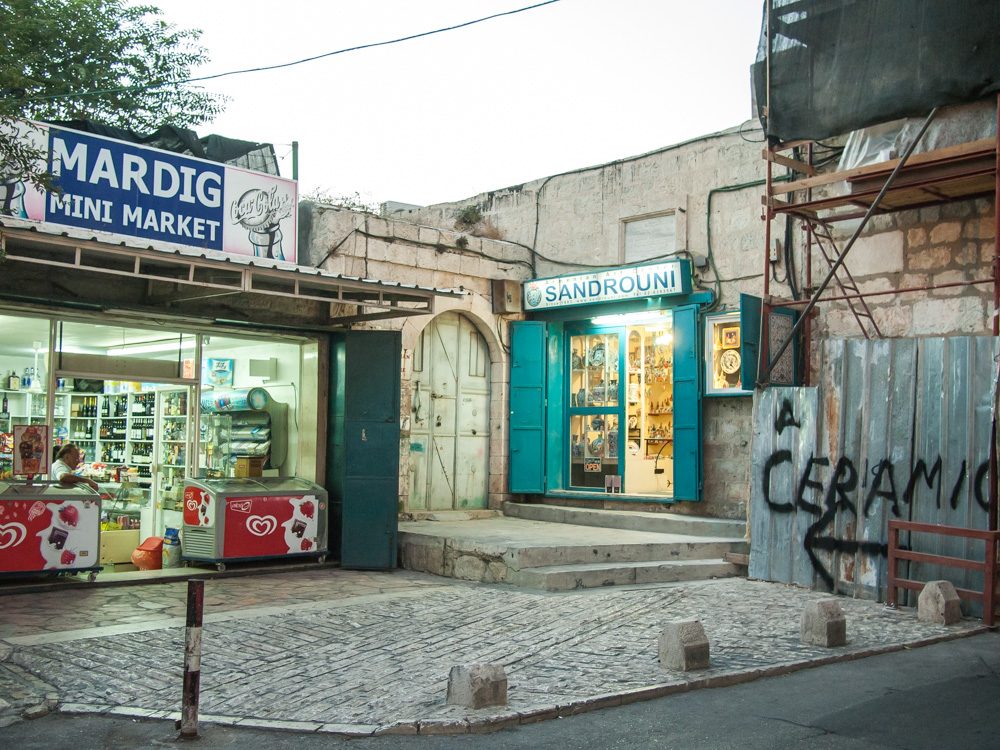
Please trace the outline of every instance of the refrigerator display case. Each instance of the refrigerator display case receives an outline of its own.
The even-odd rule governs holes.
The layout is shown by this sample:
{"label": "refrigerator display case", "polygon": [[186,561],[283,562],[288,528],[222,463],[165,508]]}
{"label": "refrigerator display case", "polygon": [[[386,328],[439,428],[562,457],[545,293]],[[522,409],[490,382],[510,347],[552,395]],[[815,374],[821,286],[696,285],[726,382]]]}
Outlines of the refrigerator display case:
{"label": "refrigerator display case", "polygon": [[315,557],[322,563],[328,551],[327,541],[328,499],[326,490],[313,482],[293,477],[258,477],[252,478],[190,479],[185,482],[183,516],[182,559],[189,562],[213,564],[223,571],[226,562],[289,557]]}
{"label": "refrigerator display case", "polygon": [[0,482],[0,575],[11,575],[39,573],[58,574],[89,572],[89,580],[94,580],[99,569],[101,504],[100,495],[85,485],[63,486],[53,482],[25,482],[8,480]]}

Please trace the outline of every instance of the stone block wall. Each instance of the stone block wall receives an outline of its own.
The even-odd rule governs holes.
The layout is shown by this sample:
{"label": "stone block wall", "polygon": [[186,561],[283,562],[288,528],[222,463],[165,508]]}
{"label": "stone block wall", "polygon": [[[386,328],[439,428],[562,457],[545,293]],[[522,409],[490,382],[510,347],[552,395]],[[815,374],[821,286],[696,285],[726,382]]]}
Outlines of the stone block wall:
{"label": "stone block wall", "polygon": [[750,500],[749,489],[751,470],[749,459],[752,434],[752,396],[708,398],[703,399],[703,458],[704,464],[703,493],[706,503],[681,503],[673,509],[683,512],[704,513],[702,506],[710,508],[710,515],[722,518],[745,518]]}
{"label": "stone block wall", "polygon": [[[492,279],[526,279],[531,275],[525,249],[511,243],[475,237],[465,233],[391,220],[323,204],[302,203],[300,207],[300,248],[308,263],[333,273],[462,292],[458,298],[440,297],[435,300],[434,314],[453,310],[468,318],[487,341],[491,359],[491,398],[489,485],[489,507],[498,510],[507,499],[507,437],[506,422],[509,364],[506,349],[509,338],[508,322],[518,317],[492,314]],[[412,396],[412,355],[424,328],[434,317],[430,314],[355,324],[356,329],[400,330],[402,337],[399,505],[400,512],[408,512],[410,485],[409,461]]]}
{"label": "stone block wall", "polygon": [[[939,288],[923,291],[893,293],[865,298],[884,337],[901,337],[991,333],[993,284],[957,285],[969,281],[990,279],[995,242],[994,203],[991,198],[980,198],[890,214],[876,218],[848,254],[846,264],[863,292],[868,293],[934,286]],[[859,326],[845,302],[824,304],[813,331],[815,339],[862,336]],[[829,268],[814,255],[813,278],[819,281]],[[838,231],[841,248],[846,242],[847,227]],[[834,284],[828,294],[838,294]]]}

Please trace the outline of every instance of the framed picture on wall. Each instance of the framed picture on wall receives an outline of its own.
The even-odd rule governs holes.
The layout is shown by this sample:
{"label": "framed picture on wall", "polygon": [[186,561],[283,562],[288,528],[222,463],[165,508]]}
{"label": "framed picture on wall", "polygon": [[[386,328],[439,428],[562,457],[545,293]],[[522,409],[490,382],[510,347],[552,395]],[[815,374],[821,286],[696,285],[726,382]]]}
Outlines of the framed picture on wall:
{"label": "framed picture on wall", "polygon": [[720,326],[721,348],[726,349],[740,348],[740,329],[738,325],[733,326]]}
{"label": "framed picture on wall", "polygon": [[205,366],[205,371],[204,384],[216,387],[232,387],[234,383],[235,359],[229,359],[207,358]]}

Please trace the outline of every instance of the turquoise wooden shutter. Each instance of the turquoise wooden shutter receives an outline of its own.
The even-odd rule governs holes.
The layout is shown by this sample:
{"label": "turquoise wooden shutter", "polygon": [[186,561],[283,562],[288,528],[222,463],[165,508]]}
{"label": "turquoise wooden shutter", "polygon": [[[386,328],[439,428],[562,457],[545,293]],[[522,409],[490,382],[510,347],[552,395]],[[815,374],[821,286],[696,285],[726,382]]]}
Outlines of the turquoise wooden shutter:
{"label": "turquoise wooden shutter", "polygon": [[510,447],[509,470],[509,491],[515,493],[543,493],[545,489],[545,322],[521,321],[511,323],[511,356],[509,438]]}
{"label": "turquoise wooden shutter", "polygon": [[[744,390],[752,390],[756,387],[761,346],[766,356],[770,356],[768,344],[761,341],[761,322],[762,300],[752,295],[740,294],[741,356],[741,384]],[[802,331],[800,330],[784,356],[792,356],[792,379],[788,382],[779,382],[772,371],[770,385],[800,385],[803,381],[803,369],[801,365],[801,350]],[[768,309],[769,319],[773,321],[776,315],[786,317],[793,327],[799,317],[799,312],[787,307],[774,307]],[[775,341],[776,345],[780,346],[781,341]]]}
{"label": "turquoise wooden shutter", "polygon": [[756,387],[759,353],[759,347],[762,301],[759,297],[740,293],[740,323],[741,385],[744,390],[753,391]]}
{"label": "turquoise wooden shutter", "polygon": [[700,500],[701,446],[701,410],[699,366],[700,362],[700,351],[698,335],[698,305],[675,308],[673,312],[674,361],[674,498],[680,500]]}

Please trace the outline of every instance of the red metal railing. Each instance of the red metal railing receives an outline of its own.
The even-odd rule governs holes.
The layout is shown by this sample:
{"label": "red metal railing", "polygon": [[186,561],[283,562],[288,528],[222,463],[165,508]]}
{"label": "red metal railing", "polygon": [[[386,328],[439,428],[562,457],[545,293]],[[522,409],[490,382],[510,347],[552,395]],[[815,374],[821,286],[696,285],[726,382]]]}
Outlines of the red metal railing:
{"label": "red metal railing", "polygon": [[[997,559],[1000,531],[980,530],[891,519],[888,528],[888,605],[896,606],[896,594],[898,589],[922,590],[925,582],[898,577],[896,571],[898,560],[906,560],[984,572],[983,592],[955,587],[960,598],[983,603],[983,623],[988,626],[994,625],[998,566]],[[933,534],[985,541],[985,561],[981,562],[946,556],[899,549],[899,535],[901,531]]]}

